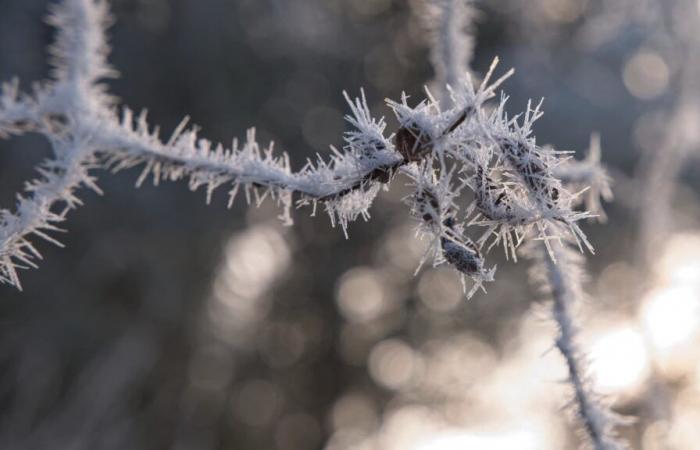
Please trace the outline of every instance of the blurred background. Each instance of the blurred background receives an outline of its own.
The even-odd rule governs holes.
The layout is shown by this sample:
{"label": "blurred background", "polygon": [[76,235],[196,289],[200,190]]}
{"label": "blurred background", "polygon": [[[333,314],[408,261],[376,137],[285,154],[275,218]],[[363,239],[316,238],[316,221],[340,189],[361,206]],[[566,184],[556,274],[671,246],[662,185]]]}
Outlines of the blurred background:
{"label": "blurred background", "polygon": [[[39,269],[20,273],[24,292],[0,285],[0,449],[225,449],[334,450],[575,449],[581,437],[564,407],[570,398],[563,359],[552,348],[556,331],[546,301],[527,282],[528,261],[506,262],[496,250],[488,258],[499,267],[497,281],[467,303],[457,276],[448,268],[425,268],[414,276],[425,245],[414,237],[415,226],[400,198],[408,192],[400,178],[375,202],[371,221],[351,224],[347,241],[323,214],[311,218],[309,209],[296,211],[294,227],[283,227],[272,202],[250,209],[240,199],[227,211],[224,188],[206,206],[204,192],[191,193],[184,182],[134,189],[139,170],[96,174],[105,196],[81,191],[84,206],[69,215],[62,249],[38,241],[44,259]],[[545,115],[535,126],[538,143],[583,153],[594,130],[601,134],[604,159],[614,179],[615,202],[605,205],[609,222],[584,226],[597,254],[588,258],[588,297],[577,314],[594,384],[618,412],[637,419],[619,430],[636,450],[700,449],[700,117],[700,2],[694,0],[495,0],[477,3],[474,72],[482,75],[494,56],[501,57],[501,73],[513,66],[517,73],[505,85],[513,113],[523,110],[528,98],[544,98]],[[314,153],[329,155],[329,145],[341,146],[347,109],[340,92],[358,93],[363,86],[374,111],[396,125],[382,101],[406,92],[418,99],[432,76],[419,0],[113,0],[112,62],[122,75],[108,85],[132,109],[148,108],[150,120],[167,134],[188,114],[208,138],[228,143],[255,125],[260,139],[288,152],[297,169]],[[55,32],[44,23],[47,0],[0,0],[0,81],[19,76],[25,91],[49,74],[45,51]],[[51,148],[39,136],[27,135],[0,142],[0,204],[7,208]]]}

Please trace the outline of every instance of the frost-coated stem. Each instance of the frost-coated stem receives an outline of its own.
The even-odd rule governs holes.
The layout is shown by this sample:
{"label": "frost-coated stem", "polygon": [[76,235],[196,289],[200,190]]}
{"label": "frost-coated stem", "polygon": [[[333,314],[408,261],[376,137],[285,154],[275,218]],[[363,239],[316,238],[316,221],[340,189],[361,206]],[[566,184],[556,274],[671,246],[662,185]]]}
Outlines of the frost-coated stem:
{"label": "frost-coated stem", "polygon": [[585,203],[585,208],[589,213],[597,218],[599,222],[605,222],[607,217],[600,200],[608,202],[613,200],[612,179],[601,162],[601,151],[600,137],[598,133],[592,133],[586,158],[580,161],[570,160],[554,168],[553,174],[564,183],[580,191],[580,202]]}
{"label": "frost-coated stem", "polygon": [[55,244],[61,245],[58,241],[49,236],[48,232],[62,231],[56,226],[64,220],[68,211],[75,208],[81,203],[74,193],[81,185],[90,187],[95,191],[100,192],[87,170],[94,165],[91,149],[86,142],[72,141],[54,142],[54,147],[61,150],[56,159],[46,161],[38,170],[42,175],[41,179],[28,184],[27,189],[30,193],[29,197],[19,196],[17,209],[14,214],[4,210],[0,212],[0,283],[7,282],[21,288],[20,282],[16,272],[17,268],[37,267],[33,260],[40,259],[40,255],[29,239],[30,235],[35,235]]}
{"label": "frost-coated stem", "polygon": [[[107,98],[97,80],[113,74],[106,62],[107,49],[104,30],[109,21],[107,6],[103,0],[67,0],[54,7],[48,21],[59,29],[56,40],[52,48],[55,80],[46,88],[37,90],[35,101],[19,96],[16,83],[4,85],[0,105],[0,135],[35,130],[46,135],[52,145],[54,157],[38,168],[41,178],[27,183],[25,190],[29,192],[29,197],[19,196],[15,213],[0,209],[0,283],[8,282],[20,288],[17,269],[36,266],[34,260],[40,259],[40,254],[29,240],[31,234],[59,244],[46,233],[59,230],[56,225],[65,219],[66,213],[81,203],[73,193],[81,184],[99,191],[87,170],[95,166],[94,148],[89,141],[80,117],[99,114],[98,109],[106,106]],[[57,111],[61,117],[53,117]],[[61,132],[68,127],[69,132]]]}
{"label": "frost-coated stem", "polygon": [[[475,200],[470,209],[477,213],[468,225],[486,225],[488,230],[478,241],[480,247],[492,234],[515,256],[515,248],[523,238],[536,232],[541,243],[532,242],[530,251],[536,261],[531,274],[543,292],[552,296],[554,317],[560,331],[555,344],[565,359],[574,393],[574,406],[595,450],[614,450],[626,448],[615,437],[613,428],[618,420],[592,391],[586,373],[586,360],[577,347],[573,307],[582,296],[582,283],[585,275],[582,256],[570,248],[569,240],[581,247],[582,242],[592,253],[592,248],[576,221],[595,215],[588,211],[577,213],[572,209],[580,202],[578,194],[568,191],[573,187],[590,188],[586,204],[601,217],[600,198],[610,199],[609,178],[600,163],[600,148],[598,136],[593,135],[587,159],[581,162],[564,159],[553,149],[538,146],[532,133],[532,124],[541,116],[540,105],[531,108],[530,103],[521,120],[509,118],[504,110],[505,97],[494,113],[486,114],[478,107],[478,95],[471,85],[467,67],[472,56],[473,40],[465,31],[471,12],[462,0],[435,0],[429,4],[437,8],[432,25],[432,60],[435,70],[441,107],[446,107],[448,98],[461,105],[465,124],[457,127],[452,137],[463,143],[452,157],[473,168],[474,175],[466,180],[475,195]],[[484,152],[463,144],[474,140],[474,135],[480,135],[480,142],[491,150]],[[466,90],[445,89],[445,85],[466,86]],[[493,65],[485,77],[485,84],[492,74]],[[506,173],[504,179],[498,180],[499,172]]]}
{"label": "frost-coated stem", "polygon": [[473,12],[471,6],[472,0],[432,0],[433,11],[426,11],[426,21],[431,37],[431,59],[435,72],[434,84],[441,90],[440,103],[446,105],[449,101],[449,94],[444,90],[444,86],[460,87],[469,69],[473,54],[474,40],[471,32]]}
{"label": "frost-coated stem", "polygon": [[384,138],[362,148],[372,156],[364,157],[353,154],[334,154],[329,165],[320,160],[314,164],[310,163],[298,172],[293,172],[286,155],[274,156],[271,147],[264,148],[256,141],[254,129],[249,130],[246,141],[240,146],[237,140],[229,150],[197,136],[196,129],[182,131],[184,126],[179,127],[167,142],[162,141],[157,134],[150,132],[144,116],[139,117],[134,126],[131,113],[126,110],[120,127],[106,127],[95,134],[100,148],[109,149],[109,165],[118,170],[137,165],[146,164],[139,185],[147,175],[151,175],[156,183],[162,178],[177,179],[187,177],[194,188],[203,184],[209,185],[209,192],[224,182],[230,181],[236,184],[245,184],[255,187],[296,193],[310,200],[325,201],[341,196],[392,173],[405,162],[403,158],[393,150],[390,143]]}
{"label": "frost-coated stem", "polygon": [[56,81],[52,91],[52,99],[48,102],[54,104],[58,112],[65,112],[66,105],[75,111],[94,112],[114,101],[106,92],[106,87],[99,83],[102,79],[115,77],[116,73],[109,65],[107,61],[109,50],[105,31],[112,21],[106,0],[64,0],[53,7],[47,21],[57,29],[55,43],[49,48],[52,58],[51,62],[54,68],[52,75]]}
{"label": "frost-coated stem", "polygon": [[[52,143],[55,159],[44,164],[39,180],[29,183],[30,198],[21,197],[15,211],[1,211],[0,222],[0,280],[18,285],[16,269],[33,265],[40,256],[29,242],[30,235],[46,236],[77,202],[73,191],[82,185],[95,187],[90,168],[109,168],[114,171],[139,166],[143,167],[137,185],[150,178],[156,184],[163,180],[187,180],[191,189],[205,187],[208,201],[216,188],[229,186],[229,207],[240,190],[249,202],[272,197],[283,207],[282,219],[291,224],[291,207],[303,205],[321,206],[347,235],[348,223],[359,218],[369,219],[369,209],[380,189],[386,188],[398,170],[410,177],[416,191],[406,199],[419,222],[420,233],[429,236],[434,264],[447,263],[474,282],[469,294],[493,279],[495,267],[486,268],[482,246],[493,236],[490,248],[499,242],[512,255],[525,237],[536,237],[546,241],[571,237],[591,248],[576,222],[591,215],[573,210],[575,198],[552,171],[566,160],[558,152],[536,145],[531,126],[542,112],[529,104],[521,121],[504,113],[505,96],[494,111],[485,104],[513,71],[492,81],[497,58],[477,88],[466,70],[472,45],[467,29],[470,13],[468,5],[458,0],[431,2],[437,19],[434,28],[434,60],[443,62],[441,89],[443,103],[428,94],[424,100],[410,107],[406,93],[399,102],[387,100],[400,125],[394,134],[387,134],[385,119],[371,116],[364,93],[354,100],[345,94],[351,112],[345,117],[352,128],[344,134],[344,146],[327,158],[310,161],[298,171],[292,170],[288,155],[258,144],[252,129],[244,142],[235,141],[227,148],[200,137],[196,127],[187,128],[186,120],[164,141],[143,113],[136,116],[127,107],[118,111],[102,80],[115,75],[107,61],[106,26],[111,22],[105,0],[64,0],[55,5],[48,21],[58,28],[56,43],[51,47],[54,79],[36,88],[32,96],[19,94],[16,84],[6,84],[0,97],[0,136],[30,131],[42,134]],[[466,187],[475,192],[475,203],[462,213],[456,199]],[[469,226],[483,227],[481,238],[473,240],[464,233]],[[63,201],[67,207],[57,211]]]}
{"label": "frost-coated stem", "polygon": [[107,61],[108,48],[105,29],[111,21],[105,0],[65,0],[53,6],[48,22],[57,28],[56,42],[51,47],[53,79],[36,88],[32,96],[19,94],[18,82],[4,83],[0,95],[0,137],[31,131],[43,134],[52,145],[55,157],[38,168],[41,177],[27,184],[28,196],[18,196],[16,211],[0,210],[0,281],[20,287],[16,269],[34,267],[40,255],[30,241],[31,234],[58,243],[46,233],[58,231],[56,224],[64,220],[67,212],[80,204],[74,193],[79,186],[97,187],[88,170],[106,166],[115,171],[137,165],[144,167],[139,184],[150,175],[154,181],[187,178],[192,189],[206,185],[208,199],[214,189],[225,183],[232,185],[229,194],[231,203],[242,186],[249,201],[252,194],[258,202],[269,194],[284,205],[283,218],[289,223],[294,194],[300,204],[321,202],[333,221],[344,227],[358,216],[368,217],[367,211],[382,184],[390,182],[396,169],[407,162],[394,150],[392,141],[384,136],[385,122],[371,117],[364,95],[352,102],[346,95],[352,114],[346,118],[355,129],[345,134],[346,147],[326,161],[310,162],[298,172],[293,172],[286,154],[274,156],[271,148],[262,149],[251,130],[245,143],[226,149],[198,136],[195,128],[185,130],[185,122],[177,128],[168,141],[161,141],[156,128],[148,126],[145,114],[136,117],[125,107],[120,118],[113,105],[114,101],[100,81],[115,75]]}
{"label": "frost-coated stem", "polygon": [[568,371],[568,380],[574,391],[573,407],[582,424],[591,443],[596,450],[615,450],[628,448],[614,436],[613,426],[622,421],[604,405],[601,398],[592,390],[586,359],[578,347],[577,339],[578,331],[574,321],[576,304],[580,302],[583,293],[582,284],[584,276],[583,257],[565,244],[551,246],[556,258],[556,262],[549,257],[547,249],[540,245],[538,262],[535,268],[534,277],[540,281],[542,290],[551,295],[553,306],[553,316],[558,326],[559,334],[554,343],[564,358]]}

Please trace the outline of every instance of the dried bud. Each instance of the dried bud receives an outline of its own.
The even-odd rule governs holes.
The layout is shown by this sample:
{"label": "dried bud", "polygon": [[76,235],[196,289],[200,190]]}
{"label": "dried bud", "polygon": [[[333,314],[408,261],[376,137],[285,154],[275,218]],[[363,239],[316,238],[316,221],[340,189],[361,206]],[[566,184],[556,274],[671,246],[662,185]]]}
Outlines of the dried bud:
{"label": "dried bud", "polygon": [[428,132],[419,128],[414,122],[399,128],[395,137],[395,143],[396,149],[403,157],[408,162],[412,162],[419,161],[423,159],[432,152],[433,147],[432,142],[432,138]]}
{"label": "dried bud", "polygon": [[449,230],[449,234],[441,238],[441,245],[445,259],[448,262],[458,271],[469,275],[480,274],[483,270],[483,259],[476,244],[470,239],[465,236],[458,235],[455,229],[455,223],[454,218],[449,217],[443,221],[445,226]]}
{"label": "dried bud", "polygon": [[478,250],[473,242],[467,239],[465,242],[461,242],[443,237],[441,242],[444,258],[449,263],[458,271],[465,274],[470,275],[481,273],[483,264],[483,260]]}

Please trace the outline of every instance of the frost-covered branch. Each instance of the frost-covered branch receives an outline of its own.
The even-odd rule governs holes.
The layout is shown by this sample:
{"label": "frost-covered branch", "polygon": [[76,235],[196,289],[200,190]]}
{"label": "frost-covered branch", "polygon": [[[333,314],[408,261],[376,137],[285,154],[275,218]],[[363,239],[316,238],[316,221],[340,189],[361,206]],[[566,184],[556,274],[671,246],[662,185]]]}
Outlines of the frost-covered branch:
{"label": "frost-covered branch", "polygon": [[[439,101],[428,91],[424,99],[413,104],[405,93],[399,101],[388,101],[400,124],[395,134],[387,134],[385,120],[372,117],[364,93],[357,100],[345,95],[351,112],[346,118],[352,129],[344,134],[344,146],[329,158],[310,161],[298,171],[293,170],[287,155],[259,144],[252,129],[243,143],[235,140],[230,147],[212,143],[184,122],[165,141],[144,114],[135,115],[126,107],[119,112],[102,81],[116,74],[107,61],[108,50],[105,29],[111,21],[105,0],[64,0],[55,6],[48,21],[58,29],[56,43],[51,48],[54,78],[27,95],[19,93],[18,82],[4,84],[0,96],[0,137],[30,131],[43,134],[53,146],[54,157],[38,168],[40,179],[28,183],[14,211],[0,210],[0,281],[20,286],[17,269],[35,266],[40,256],[31,240],[34,235],[59,244],[49,233],[58,231],[68,212],[80,204],[75,191],[84,185],[100,192],[90,171],[97,168],[121,169],[143,167],[137,185],[151,178],[156,185],[162,180],[187,180],[191,189],[205,187],[208,201],[215,189],[227,184],[230,205],[241,190],[250,203],[271,196],[283,206],[282,218],[290,224],[292,206],[321,205],[346,233],[349,221],[366,217],[376,195],[399,171],[410,179],[415,191],[405,199],[419,223],[419,233],[432,241],[428,255],[436,265],[446,263],[474,281],[468,296],[494,279],[495,268],[485,264],[485,253],[497,244],[515,258],[515,249],[525,240],[542,240],[540,259],[542,286],[554,299],[554,314],[561,331],[557,344],[568,364],[579,413],[592,440],[599,449],[613,448],[611,416],[591,394],[585,382],[583,359],[577,354],[571,305],[580,296],[582,268],[569,242],[592,249],[577,222],[600,213],[598,198],[609,194],[608,178],[600,164],[600,148],[595,140],[586,161],[572,162],[566,153],[537,145],[532,129],[542,110],[528,103],[525,113],[510,118],[505,112],[506,96],[492,109],[487,104],[512,71],[492,81],[497,59],[477,87],[467,71],[474,42],[467,31],[472,13],[466,1],[438,0],[431,2],[430,22]],[[588,211],[576,211],[581,196],[570,189],[582,190],[589,185]],[[463,191],[472,191],[473,201],[465,208],[460,201]],[[470,237],[473,227],[480,227],[479,238]]]}
{"label": "frost-covered branch", "polygon": [[66,113],[66,107],[84,113],[97,111],[115,101],[106,91],[106,86],[100,83],[106,78],[113,78],[117,75],[107,62],[109,48],[105,31],[112,21],[106,0],[66,0],[56,4],[52,9],[47,22],[56,28],[57,34],[53,45],[49,48],[53,70],[52,74],[55,81],[50,95],[51,99],[45,101],[59,113]]}
{"label": "frost-covered branch", "polygon": [[346,145],[342,152],[336,151],[328,163],[320,158],[315,162],[310,161],[300,171],[294,172],[285,153],[275,157],[272,147],[264,148],[256,141],[254,130],[250,130],[246,141],[240,144],[235,140],[229,149],[198,137],[196,129],[184,130],[184,122],[165,143],[156,134],[150,130],[144,114],[135,120],[127,109],[118,127],[108,127],[96,136],[101,148],[109,149],[107,164],[115,170],[144,165],[138,185],[150,175],[156,184],[162,179],[176,180],[187,177],[192,190],[205,185],[208,198],[217,187],[227,183],[232,185],[229,194],[231,203],[242,185],[248,198],[251,192],[265,191],[260,198],[268,193],[281,201],[284,206],[284,217],[291,222],[292,194],[298,195],[300,204],[323,202],[332,219],[336,218],[344,228],[360,214],[364,214],[381,185],[390,181],[397,168],[405,163],[404,158],[393,149],[393,144],[384,135],[385,124],[383,120],[376,121],[370,117],[364,94],[353,102],[346,96],[352,112],[346,119],[356,128],[345,135]]}
{"label": "frost-covered branch", "polygon": [[[532,136],[532,125],[541,115],[539,107],[532,109],[529,104],[521,122],[506,115],[504,111],[506,98],[502,98],[495,111],[491,112],[484,106],[503,81],[511,75],[511,71],[495,81],[490,81],[496,66],[496,59],[478,88],[474,86],[470,76],[466,75],[459,91],[449,89],[452,104],[445,108],[431,96],[414,107],[409,106],[406,96],[399,102],[390,102],[401,125],[396,140],[400,142],[401,130],[408,130],[415,138],[412,147],[416,153],[407,157],[423,157],[428,154],[444,177],[449,171],[449,166],[455,167],[465,177],[466,185],[475,193],[475,201],[466,211],[471,218],[469,224],[483,226],[487,229],[477,241],[481,246],[493,235],[494,243],[502,243],[507,252],[515,256],[515,250],[524,236],[534,231],[537,238],[547,241],[562,238],[562,232],[573,237],[592,251],[592,247],[577,224],[579,220],[590,217],[590,213],[574,211],[575,195],[569,192],[554,174],[553,169],[566,161],[561,154],[549,148],[538,146]],[[554,226],[560,223],[568,225],[565,229]]]}
{"label": "frost-covered branch", "polygon": [[402,172],[414,180],[415,192],[405,200],[411,208],[411,213],[421,221],[419,232],[430,239],[431,243],[421,265],[431,253],[435,266],[445,262],[450,264],[464,276],[470,277],[474,283],[467,295],[469,299],[479,288],[483,288],[483,283],[493,281],[496,267],[486,268],[484,257],[478,245],[464,233],[464,225],[459,223],[457,217],[458,208],[455,201],[464,186],[453,186],[451,173],[439,180],[435,179],[434,174],[412,167],[402,168]]}
{"label": "frost-covered branch", "polygon": [[583,203],[587,211],[602,222],[606,221],[607,217],[600,201],[610,202],[613,198],[612,185],[612,179],[601,162],[601,149],[599,133],[592,133],[588,150],[585,159],[579,161],[571,159],[554,168],[553,174],[565,184],[582,193],[578,197]]}
{"label": "frost-covered branch", "polygon": [[582,284],[585,279],[584,258],[567,244],[563,243],[551,246],[557,262],[549,257],[548,253],[542,245],[531,247],[529,256],[535,260],[530,273],[533,281],[545,295],[550,296],[553,303],[553,317],[558,327],[559,334],[555,342],[557,348],[565,360],[568,371],[568,380],[573,389],[574,394],[571,405],[579,419],[593,447],[597,450],[616,450],[629,448],[617,438],[614,429],[615,425],[626,423],[625,419],[611,412],[604,399],[593,391],[592,383],[588,375],[588,367],[586,355],[578,348],[578,331],[574,318],[576,305],[583,300],[583,291]]}
{"label": "frost-covered branch", "polygon": [[464,77],[468,73],[473,54],[474,42],[472,30],[472,21],[474,12],[471,4],[473,0],[428,0],[426,9],[422,13],[430,36],[431,46],[431,59],[435,72],[434,84],[442,92],[440,100],[443,105],[449,103],[449,94],[443,91],[445,86],[461,87]]}
{"label": "frost-covered branch", "polygon": [[[55,7],[48,21],[58,28],[56,43],[52,46],[53,80],[36,89],[32,96],[20,95],[16,84],[6,87],[0,100],[0,133],[35,131],[46,136],[54,146],[55,160],[47,162],[39,180],[30,184],[29,197],[20,199],[16,212],[3,211],[0,226],[0,280],[19,285],[16,269],[34,265],[39,255],[29,241],[31,234],[46,237],[78,202],[74,191],[81,185],[97,188],[88,170],[103,166],[114,171],[142,166],[137,186],[150,177],[156,185],[162,180],[187,180],[192,190],[205,187],[208,201],[215,189],[227,184],[230,205],[241,190],[249,201],[273,197],[283,208],[282,218],[290,224],[292,206],[322,206],[347,235],[347,224],[359,217],[368,218],[368,211],[378,192],[400,171],[411,179],[416,191],[407,200],[420,222],[421,233],[431,237],[433,264],[448,263],[475,282],[470,294],[494,277],[494,269],[486,269],[483,246],[493,236],[490,247],[500,243],[513,256],[516,248],[527,236],[548,240],[572,237],[591,248],[576,222],[590,215],[572,210],[574,199],[553,172],[566,161],[555,151],[537,146],[530,127],[542,112],[528,106],[521,122],[504,114],[505,96],[494,112],[486,105],[512,71],[491,82],[497,59],[477,88],[466,71],[472,44],[466,30],[470,13],[464,2],[442,1],[431,4],[440,25],[436,26],[435,51],[455,86],[443,90],[443,101],[439,102],[428,92],[424,100],[411,107],[405,93],[400,102],[388,101],[400,124],[395,134],[387,134],[385,120],[372,117],[364,93],[354,101],[346,94],[351,113],[345,117],[353,128],[344,135],[345,145],[327,160],[308,161],[299,171],[292,170],[288,156],[258,143],[252,129],[244,142],[235,141],[227,148],[200,137],[197,130],[183,122],[166,141],[159,136],[157,127],[150,125],[145,114],[134,115],[127,107],[119,113],[101,80],[115,75],[108,63],[105,30],[110,20],[105,0],[64,0]],[[461,213],[458,198],[465,189],[473,190],[475,201]],[[467,237],[467,227],[480,226],[484,230],[479,239]]]}
{"label": "frost-covered branch", "polygon": [[[445,113],[446,117],[464,117],[447,139],[456,142],[445,153],[463,165],[467,186],[474,192],[474,199],[466,214],[472,217],[467,225],[486,226],[486,231],[473,246],[475,252],[494,235],[492,246],[502,243],[507,253],[516,258],[515,248],[525,239],[535,237],[543,243],[530,242],[530,254],[536,261],[532,274],[540,289],[553,298],[553,315],[561,332],[555,343],[567,363],[570,383],[574,389],[576,410],[595,450],[609,450],[625,448],[615,437],[613,428],[619,421],[591,390],[586,377],[585,356],[578,350],[573,308],[582,296],[583,256],[570,249],[570,242],[594,251],[577,222],[596,215],[604,218],[599,197],[609,200],[612,195],[607,174],[600,164],[600,148],[598,136],[593,136],[587,159],[579,163],[566,157],[566,152],[558,152],[549,147],[537,146],[531,127],[542,114],[539,104],[533,108],[529,103],[523,115],[511,118],[505,113],[506,97],[502,96],[499,106],[489,114],[482,107],[483,101],[494,95],[494,88],[487,87],[494,65],[489,70],[479,91],[474,88],[466,68],[461,68],[461,73],[454,74],[449,69],[458,66],[451,50],[462,49],[464,58],[471,58],[472,38],[463,34],[462,16],[452,17],[459,2],[444,0],[436,3],[441,8],[436,16],[443,19],[443,29],[433,35],[433,61],[438,86],[447,79],[449,84],[466,87],[443,90],[440,104],[436,102],[420,107],[409,123],[417,125],[430,110],[440,112],[448,93],[454,107]],[[589,189],[586,201],[587,211],[579,212],[574,209],[580,202],[582,192],[572,191]],[[428,136],[435,132],[426,127]],[[440,163],[444,171],[444,156]]]}
{"label": "frost-covered branch", "polygon": [[58,36],[52,50],[55,79],[45,87],[35,89],[34,98],[18,94],[17,84],[5,85],[0,100],[0,134],[32,130],[44,134],[52,145],[54,158],[45,162],[37,169],[41,177],[26,184],[27,197],[19,195],[15,213],[0,209],[0,282],[8,282],[20,288],[17,269],[35,266],[40,255],[29,239],[32,234],[58,244],[47,232],[58,231],[57,224],[64,220],[67,212],[80,204],[74,192],[82,185],[98,190],[88,170],[94,167],[96,162],[89,128],[81,118],[103,115],[100,111],[107,106],[107,98],[96,80],[110,74],[105,62],[106,50],[104,28],[109,20],[105,1],[83,0],[68,0],[56,5],[48,20],[58,27]]}
{"label": "frost-covered branch", "polygon": [[284,205],[284,216],[289,223],[294,193],[298,196],[298,204],[322,202],[332,219],[345,229],[348,222],[361,215],[367,217],[367,211],[381,185],[390,181],[396,169],[405,163],[401,155],[394,151],[392,142],[384,135],[385,123],[370,116],[364,96],[354,102],[347,98],[353,112],[347,119],[356,128],[345,135],[346,147],[326,161],[309,162],[301,171],[292,172],[286,153],[274,157],[271,148],[264,148],[257,142],[253,130],[243,144],[234,143],[229,150],[198,137],[195,129],[185,129],[185,123],[176,129],[169,140],[162,141],[143,113],[136,118],[126,107],[120,117],[113,108],[113,100],[100,81],[115,74],[106,61],[108,49],[104,30],[110,21],[106,2],[101,0],[65,0],[53,8],[48,21],[58,29],[56,42],[51,48],[54,79],[35,90],[32,96],[20,94],[17,82],[5,84],[0,99],[0,136],[32,130],[45,135],[53,146],[55,159],[45,163],[38,179],[28,184],[28,196],[19,198],[16,211],[3,210],[0,219],[0,280],[20,287],[16,269],[34,266],[39,254],[29,239],[33,234],[57,242],[46,233],[56,230],[56,224],[64,219],[67,211],[79,205],[74,193],[81,184],[97,188],[87,169],[105,166],[115,170],[144,165],[139,184],[150,175],[154,181],[187,178],[192,189],[206,185],[208,198],[216,187],[229,182],[231,202],[242,186],[248,198],[254,194],[259,201],[269,193]]}
{"label": "frost-covered branch", "polygon": [[0,211],[0,282],[12,284],[20,288],[20,282],[16,272],[18,268],[36,267],[35,260],[42,258],[30,240],[30,236],[34,235],[61,246],[57,240],[48,234],[52,232],[61,231],[58,225],[65,220],[67,212],[81,204],[74,192],[82,185],[100,192],[88,170],[96,166],[90,143],[73,137],[63,140],[57,138],[52,142],[56,155],[55,159],[47,160],[37,169],[42,177],[27,184],[26,189],[30,196],[18,196],[17,210],[13,213],[6,210]]}

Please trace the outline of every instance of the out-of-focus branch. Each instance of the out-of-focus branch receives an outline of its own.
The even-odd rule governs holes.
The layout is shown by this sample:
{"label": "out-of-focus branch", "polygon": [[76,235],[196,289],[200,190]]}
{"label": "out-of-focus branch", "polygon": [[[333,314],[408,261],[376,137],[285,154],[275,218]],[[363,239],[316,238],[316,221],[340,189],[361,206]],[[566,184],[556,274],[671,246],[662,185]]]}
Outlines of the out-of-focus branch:
{"label": "out-of-focus branch", "polygon": [[449,95],[443,87],[449,85],[456,89],[461,89],[465,77],[469,70],[473,54],[474,42],[472,30],[472,21],[474,14],[471,0],[430,0],[424,13],[424,20],[430,34],[431,46],[431,59],[435,72],[434,84],[439,89],[441,105],[449,104]]}

